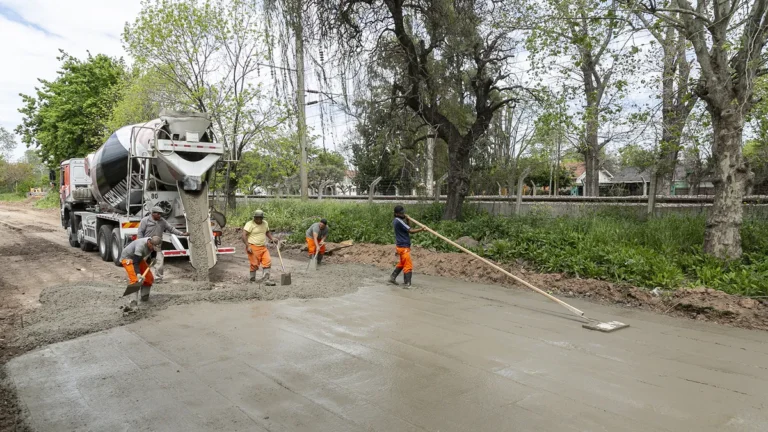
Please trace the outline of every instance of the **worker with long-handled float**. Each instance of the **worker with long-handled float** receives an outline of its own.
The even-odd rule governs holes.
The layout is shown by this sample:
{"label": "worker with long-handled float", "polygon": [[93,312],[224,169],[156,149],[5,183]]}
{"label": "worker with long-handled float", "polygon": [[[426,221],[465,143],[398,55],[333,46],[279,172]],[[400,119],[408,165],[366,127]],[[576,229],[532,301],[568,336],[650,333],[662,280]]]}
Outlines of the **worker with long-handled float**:
{"label": "worker with long-handled float", "polygon": [[398,284],[396,279],[401,272],[403,272],[404,283],[403,288],[407,289],[411,288],[413,264],[410,256],[411,244],[410,234],[418,233],[425,230],[422,228],[411,228],[409,225],[409,218],[405,213],[405,209],[399,205],[394,208],[394,218],[393,223],[397,255],[399,256],[399,261],[390,277],[389,282],[396,285]]}
{"label": "worker with long-handled float", "polygon": [[[152,273],[148,271],[152,265],[157,253],[155,249],[159,247],[162,243],[162,238],[158,236],[154,236],[150,238],[140,238],[133,241],[124,248],[121,254],[120,259],[122,265],[126,271],[129,279],[129,285],[126,293],[131,292],[135,292],[140,284],[140,298],[143,303],[149,300],[149,293],[154,281]],[[150,258],[150,262],[147,262],[147,258]]]}

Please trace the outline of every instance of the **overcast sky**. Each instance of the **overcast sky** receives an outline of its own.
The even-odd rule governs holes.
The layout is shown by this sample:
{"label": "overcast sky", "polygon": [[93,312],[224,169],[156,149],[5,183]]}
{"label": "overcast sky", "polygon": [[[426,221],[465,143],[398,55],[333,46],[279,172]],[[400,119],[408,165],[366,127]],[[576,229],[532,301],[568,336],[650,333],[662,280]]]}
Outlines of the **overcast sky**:
{"label": "overcast sky", "polygon": [[[56,59],[59,48],[78,58],[86,57],[88,49],[93,54],[103,53],[112,56],[125,56],[120,39],[125,22],[134,19],[140,10],[140,0],[0,0],[0,56],[3,60],[3,66],[0,70],[0,125],[11,131],[22,121],[18,110],[22,103],[18,93],[33,94],[38,78],[55,79],[59,64]],[[20,157],[27,148],[20,143],[16,150],[16,156]]]}

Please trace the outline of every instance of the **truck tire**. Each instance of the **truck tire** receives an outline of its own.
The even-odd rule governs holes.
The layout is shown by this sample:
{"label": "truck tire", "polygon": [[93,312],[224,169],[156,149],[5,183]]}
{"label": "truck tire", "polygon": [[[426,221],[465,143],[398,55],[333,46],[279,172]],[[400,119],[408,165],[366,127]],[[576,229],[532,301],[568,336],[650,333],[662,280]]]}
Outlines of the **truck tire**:
{"label": "truck tire", "polygon": [[120,228],[113,228],[111,235],[111,243],[110,241],[112,259],[114,264],[119,267],[121,267],[120,257],[123,247],[122,240],[120,236]]}
{"label": "truck tire", "polygon": [[111,241],[112,243],[112,231],[111,226],[107,225],[102,225],[98,233],[98,248],[99,254],[103,261],[110,261],[112,256]]}
{"label": "truck tire", "polygon": [[84,233],[82,222],[81,221],[78,225],[78,235],[77,233],[79,244],[80,242],[80,249],[85,252],[89,252],[94,250],[94,245],[86,240],[82,234],[83,233]]}
{"label": "truck tire", "polygon": [[65,223],[67,228],[68,240],[71,247],[75,247],[76,248],[80,246],[77,236],[77,232],[72,230],[71,225],[71,220],[68,218]]}

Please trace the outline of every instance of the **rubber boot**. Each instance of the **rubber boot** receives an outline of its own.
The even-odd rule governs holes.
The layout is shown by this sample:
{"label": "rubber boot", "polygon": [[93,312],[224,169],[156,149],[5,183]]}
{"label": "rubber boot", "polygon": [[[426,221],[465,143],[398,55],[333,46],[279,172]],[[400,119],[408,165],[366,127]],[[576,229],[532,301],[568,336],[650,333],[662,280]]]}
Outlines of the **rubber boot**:
{"label": "rubber boot", "polygon": [[399,285],[396,279],[398,277],[402,270],[401,268],[395,268],[389,279],[389,283],[396,285]]}
{"label": "rubber boot", "polygon": [[276,284],[275,282],[270,279],[270,269],[265,269],[264,272],[264,284],[267,286],[275,286]]}
{"label": "rubber boot", "polygon": [[317,259],[317,263],[316,261],[317,266],[320,266],[324,255],[322,254],[318,254]]}
{"label": "rubber boot", "polygon": [[411,288],[412,272],[410,272],[404,274],[404,281],[403,288],[405,289],[409,289]]}
{"label": "rubber boot", "polygon": [[142,302],[147,302],[149,299],[149,297],[151,286],[142,286],[141,290],[140,291],[141,298],[140,298]]}
{"label": "rubber boot", "polygon": [[250,274],[250,282],[255,282],[256,280],[256,271],[251,271]]}

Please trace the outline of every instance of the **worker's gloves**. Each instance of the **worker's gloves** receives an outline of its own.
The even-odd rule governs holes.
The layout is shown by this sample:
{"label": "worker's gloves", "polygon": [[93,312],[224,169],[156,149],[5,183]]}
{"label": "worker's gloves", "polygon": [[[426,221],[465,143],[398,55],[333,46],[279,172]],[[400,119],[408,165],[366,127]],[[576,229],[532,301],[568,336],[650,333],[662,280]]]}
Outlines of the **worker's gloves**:
{"label": "worker's gloves", "polygon": [[145,279],[145,277],[141,276],[139,276],[137,280],[137,284],[143,284],[143,283]]}

